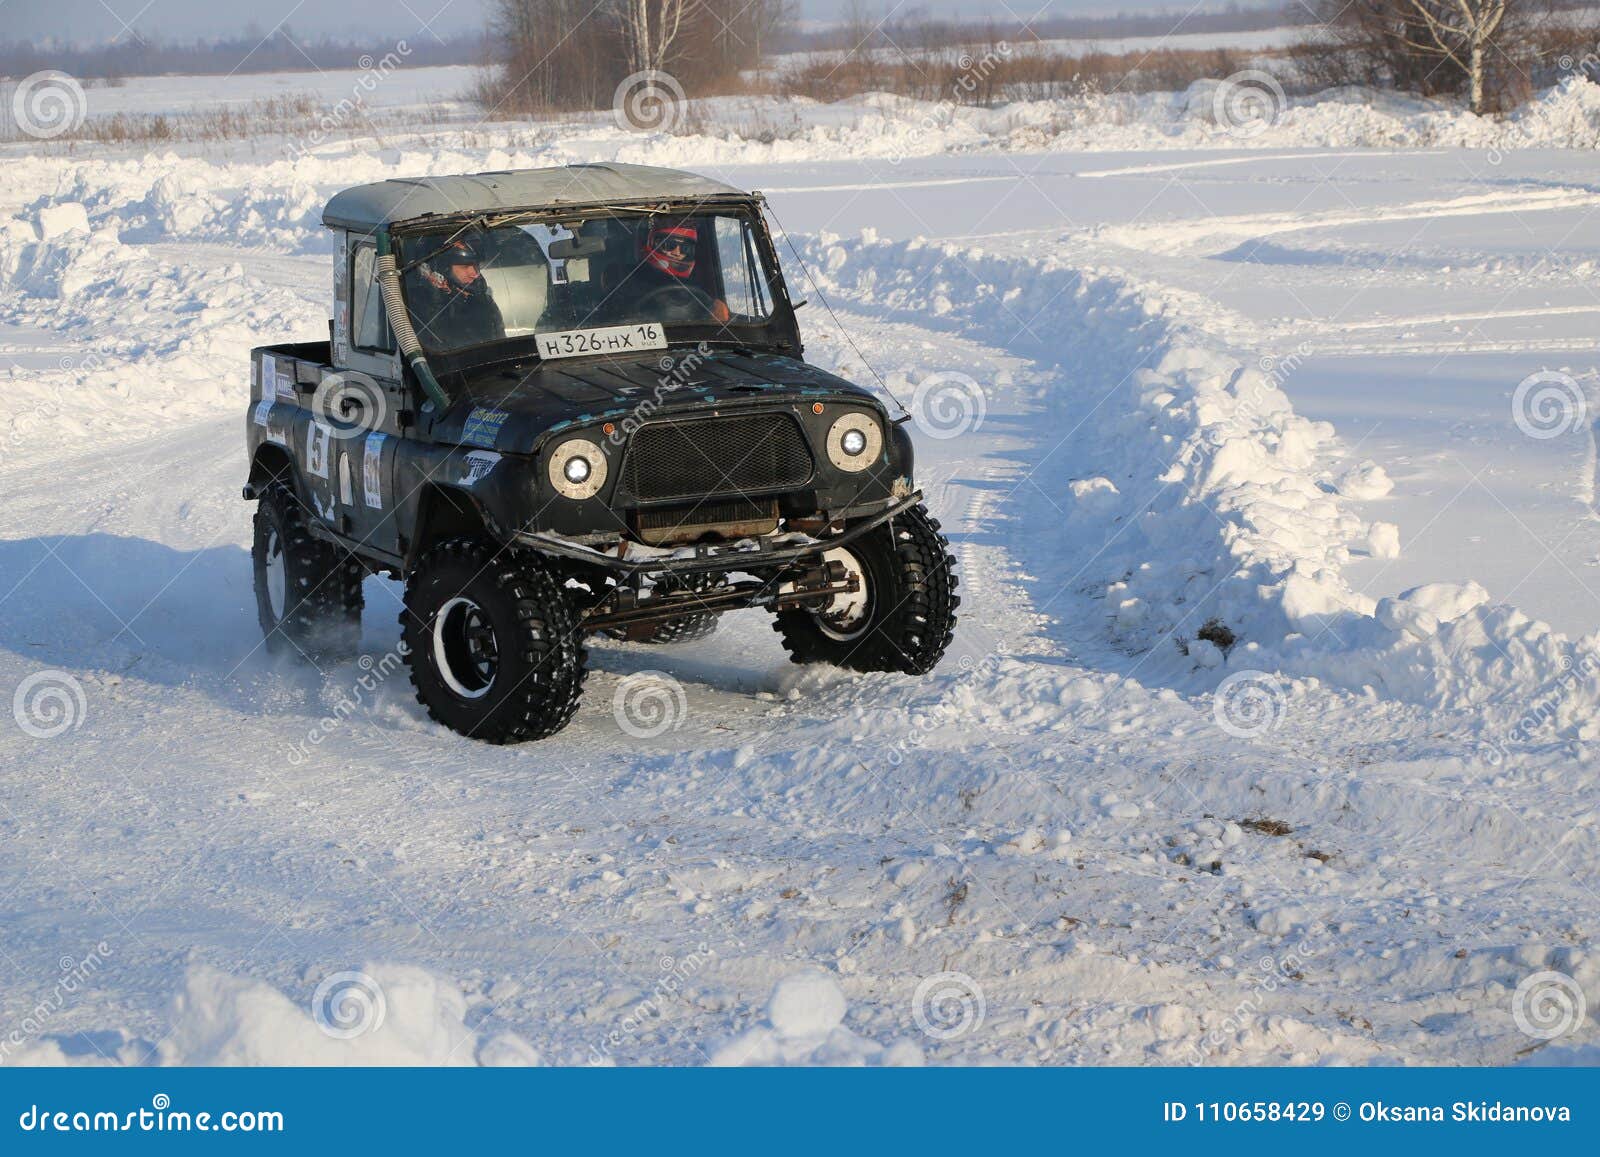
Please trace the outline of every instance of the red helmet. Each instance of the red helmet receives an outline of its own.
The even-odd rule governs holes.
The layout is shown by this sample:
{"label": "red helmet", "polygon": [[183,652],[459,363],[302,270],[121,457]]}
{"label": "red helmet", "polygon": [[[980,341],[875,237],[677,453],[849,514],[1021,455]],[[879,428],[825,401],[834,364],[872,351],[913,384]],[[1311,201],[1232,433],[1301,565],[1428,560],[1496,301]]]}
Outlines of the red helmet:
{"label": "red helmet", "polygon": [[651,227],[647,235],[644,250],[645,261],[671,276],[678,278],[687,278],[693,273],[698,233],[693,227],[685,225]]}

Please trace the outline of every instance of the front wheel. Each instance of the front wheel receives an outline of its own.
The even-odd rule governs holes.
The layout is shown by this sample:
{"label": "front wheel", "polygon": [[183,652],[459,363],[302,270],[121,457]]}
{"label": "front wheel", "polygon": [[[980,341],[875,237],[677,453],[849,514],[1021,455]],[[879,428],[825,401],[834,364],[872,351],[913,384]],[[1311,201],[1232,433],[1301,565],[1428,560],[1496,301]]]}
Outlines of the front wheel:
{"label": "front wheel", "polygon": [[565,727],[576,710],[587,669],[576,608],[552,570],[539,557],[479,540],[457,538],[428,550],[408,580],[400,625],[417,697],[433,719],[468,737],[499,744],[546,738]]}
{"label": "front wheel", "polygon": [[825,553],[826,560],[840,563],[858,579],[858,591],[833,595],[824,606],[779,611],[774,625],[794,663],[825,662],[857,671],[895,671],[920,675],[934,669],[952,639],[959,599],[953,592],[958,583],[946,539],[924,505],[919,504],[866,535]]}

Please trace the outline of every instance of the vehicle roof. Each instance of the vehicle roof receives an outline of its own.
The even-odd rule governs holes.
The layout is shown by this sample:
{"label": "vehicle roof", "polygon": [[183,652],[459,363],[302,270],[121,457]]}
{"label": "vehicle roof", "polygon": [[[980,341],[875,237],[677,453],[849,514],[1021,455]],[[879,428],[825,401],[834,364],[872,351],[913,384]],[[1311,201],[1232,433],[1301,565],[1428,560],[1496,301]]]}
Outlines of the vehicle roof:
{"label": "vehicle roof", "polygon": [[700,175],[666,168],[618,163],[602,163],[448,176],[392,179],[345,189],[334,196],[323,210],[324,225],[370,233],[380,226],[403,223],[429,216],[453,216],[563,205],[648,202],[716,197],[751,197],[749,193]]}

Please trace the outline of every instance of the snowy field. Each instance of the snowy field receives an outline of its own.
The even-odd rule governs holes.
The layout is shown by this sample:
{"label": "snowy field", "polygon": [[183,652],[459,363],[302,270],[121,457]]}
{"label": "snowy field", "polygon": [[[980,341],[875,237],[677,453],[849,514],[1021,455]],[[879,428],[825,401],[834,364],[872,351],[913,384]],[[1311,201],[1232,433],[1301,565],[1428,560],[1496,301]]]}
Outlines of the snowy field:
{"label": "snowy field", "polygon": [[[1500,123],[1360,92],[1298,102],[1262,133],[1240,137],[1214,122],[1210,92],[957,112],[878,97],[826,108],[717,102],[704,137],[621,132],[605,118],[547,126],[468,125],[287,151],[269,141],[165,151],[4,147],[0,176],[0,677],[17,722],[0,730],[0,1061],[86,1062],[1368,1064],[1594,1061],[1600,1055],[1597,854],[1600,556],[1596,442],[1600,88],[1579,83]],[[862,355],[917,414],[920,478],[959,555],[963,602],[955,649],[929,679],[790,667],[761,614],[736,614],[703,646],[600,645],[575,723],[550,741],[507,749],[472,744],[429,723],[394,660],[398,587],[369,579],[363,661],[321,671],[277,664],[260,648],[250,581],[242,440],[250,345],[325,335],[330,251],[318,214],[331,192],[360,180],[612,159],[683,166],[765,192],[822,292],[791,264],[810,359],[866,382]],[[150,107],[184,101],[193,81],[148,82]],[[720,130],[755,123],[796,126],[767,145]],[[317,1026],[331,1006],[366,1030],[344,1040]]]}

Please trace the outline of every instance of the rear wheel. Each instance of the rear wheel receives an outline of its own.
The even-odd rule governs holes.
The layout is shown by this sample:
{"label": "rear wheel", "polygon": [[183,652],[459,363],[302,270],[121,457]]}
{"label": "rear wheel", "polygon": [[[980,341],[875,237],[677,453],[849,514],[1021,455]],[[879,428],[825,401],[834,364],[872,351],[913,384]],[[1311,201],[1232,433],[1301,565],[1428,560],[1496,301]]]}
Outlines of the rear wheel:
{"label": "rear wheel", "polygon": [[576,607],[547,564],[535,555],[507,549],[478,539],[455,539],[428,550],[408,580],[401,621],[403,641],[418,698],[433,719],[466,736],[497,744],[544,738],[564,728],[576,710],[586,670]]}
{"label": "rear wheel", "polygon": [[353,654],[359,648],[364,570],[353,556],[330,543],[311,537],[306,514],[291,486],[276,480],[263,490],[255,515],[252,557],[258,616],[269,652],[297,654],[312,660],[342,658]]}
{"label": "rear wheel", "polygon": [[826,553],[827,562],[839,562],[858,579],[858,590],[835,595],[823,606],[779,611],[774,625],[794,663],[826,662],[853,670],[924,674],[936,666],[952,638],[959,599],[953,592],[958,583],[946,540],[939,532],[939,525],[920,504],[864,536]]}

